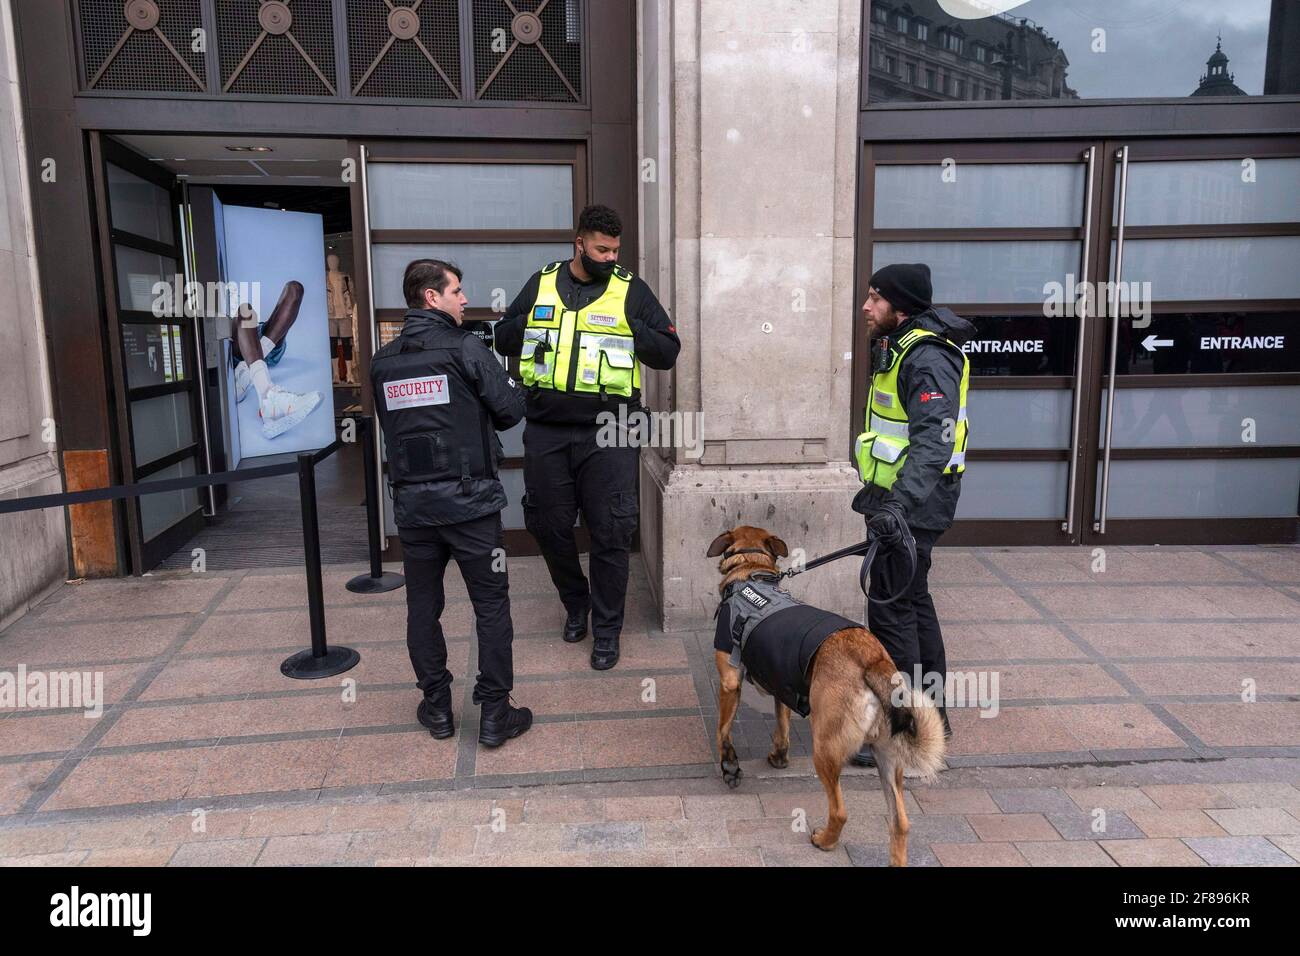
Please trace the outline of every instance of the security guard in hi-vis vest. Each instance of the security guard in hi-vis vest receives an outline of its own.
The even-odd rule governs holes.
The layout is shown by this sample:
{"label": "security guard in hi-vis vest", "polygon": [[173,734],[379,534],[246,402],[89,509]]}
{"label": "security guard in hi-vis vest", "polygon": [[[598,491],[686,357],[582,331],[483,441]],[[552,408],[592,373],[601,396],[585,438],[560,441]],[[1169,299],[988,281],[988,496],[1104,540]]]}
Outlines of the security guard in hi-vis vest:
{"label": "security guard in hi-vis vest", "polygon": [[[615,447],[599,440],[602,411],[618,419],[620,406],[628,406],[626,416],[640,409],[641,363],[653,369],[671,369],[680,351],[680,341],[669,317],[646,283],[617,265],[622,224],[615,210],[594,204],[581,212],[572,260],[552,263],[530,278],[495,328],[495,346],[502,355],[517,356],[526,398],[524,515],[526,527],[536,538],[567,614],[562,639],[573,644],[586,636],[589,612],[594,639],[590,665],[599,671],[612,668],[618,660],[629,564],[628,554],[638,518],[637,479],[639,449],[622,440]],[[580,567],[573,527],[580,507],[590,538],[590,583]]]}
{"label": "security guard in hi-vis vest", "polygon": [[[917,542],[915,571],[904,549],[881,549],[872,565],[867,624],[910,684],[919,690],[935,689],[947,737],[952,735],[943,697],[947,658],[928,582],[932,548],[954,519],[967,452],[969,362],[961,347],[975,332],[975,327],[949,310],[933,306],[930,268],[922,263],[884,266],[871,277],[863,312],[872,344],[872,382],[862,431],[855,444],[855,457],[864,486],[851,506],[866,517],[868,529],[886,539],[898,537],[903,520]],[[875,763],[867,746],[852,761],[866,767]],[[923,683],[915,684],[918,667]],[[898,593],[897,600],[881,603]]]}
{"label": "security guard in hi-vis vest", "polygon": [[439,618],[445,604],[443,577],[449,559],[456,560],[475,611],[479,672],[472,699],[482,707],[478,742],[492,748],[527,731],[533,722],[530,709],[513,707],[509,695],[513,685],[512,628],[500,512],[508,504],[497,470],[503,455],[497,433],[521,422],[525,408],[520,390],[480,337],[462,326],[466,299],[461,289],[461,271],[451,263],[425,259],[408,264],[402,288],[409,308],[399,336],[373,354],[370,372],[376,411],[383,433],[406,579],[408,652],[423,696],[416,719],[438,740],[455,736],[446,645]]}

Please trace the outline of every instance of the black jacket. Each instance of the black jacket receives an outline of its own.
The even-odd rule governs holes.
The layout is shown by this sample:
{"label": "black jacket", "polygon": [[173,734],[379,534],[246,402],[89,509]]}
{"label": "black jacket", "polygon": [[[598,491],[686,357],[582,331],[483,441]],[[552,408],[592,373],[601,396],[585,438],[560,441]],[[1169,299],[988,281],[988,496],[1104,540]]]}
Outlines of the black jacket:
{"label": "black jacket", "polygon": [[[887,493],[867,484],[854,500],[853,509],[870,517],[886,501],[902,509],[910,527],[943,532],[952,525],[960,492],[960,475],[945,476],[943,472],[954,450],[955,437],[949,423],[956,422],[960,403],[960,385],[963,362],[953,349],[932,339],[923,339],[908,350],[898,374],[899,393],[907,415],[909,439],[906,459],[891,490]],[[960,346],[977,331],[972,323],[939,306],[911,317],[890,334],[893,341],[917,326],[938,333]]]}
{"label": "black jacket", "polygon": [[[647,284],[635,275],[630,284],[626,304],[627,318],[633,332],[635,352],[638,360],[650,368],[664,370],[672,368],[682,346],[672,321]],[[551,389],[534,388],[528,390],[526,415],[530,421],[572,424],[595,424],[600,411],[617,411],[617,403],[629,404],[631,410],[640,407],[640,391],[635,389],[629,398],[610,394],[603,400],[595,394],[562,392]],[[495,328],[495,348],[501,355],[516,357],[521,354],[526,322],[537,296],[541,275],[540,271],[530,278]],[[588,306],[604,293],[609,280],[596,280],[586,283],[577,281],[567,263],[560,268],[556,277],[557,291],[566,308],[576,310]]]}
{"label": "black jacket", "polygon": [[[524,400],[520,389],[478,336],[455,324],[453,318],[439,311],[411,310],[406,314],[401,335],[377,351],[371,361],[371,381],[377,417],[383,429],[393,491],[395,524],[400,528],[428,527],[459,523],[501,511],[507,504],[506,494],[496,474],[503,455],[497,431],[511,428],[524,418]],[[454,430],[466,446],[475,449],[473,476],[467,480],[455,477],[405,481],[394,462],[396,434],[412,435],[411,411],[390,412],[385,394],[385,382],[408,378],[414,374],[447,375],[452,404],[414,410],[447,415],[454,409]],[[473,399],[472,404],[455,405],[457,391]],[[408,416],[398,423],[397,414]]]}

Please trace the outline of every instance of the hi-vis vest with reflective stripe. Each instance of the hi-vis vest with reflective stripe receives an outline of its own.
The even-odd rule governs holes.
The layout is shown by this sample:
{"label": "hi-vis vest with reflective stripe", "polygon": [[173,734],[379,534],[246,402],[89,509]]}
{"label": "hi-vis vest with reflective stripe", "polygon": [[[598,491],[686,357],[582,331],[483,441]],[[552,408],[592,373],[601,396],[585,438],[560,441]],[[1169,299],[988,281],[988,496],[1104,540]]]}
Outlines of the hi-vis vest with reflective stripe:
{"label": "hi-vis vest with reflective stripe", "polygon": [[934,336],[961,354],[963,365],[959,394],[959,405],[952,455],[944,473],[964,472],[968,433],[967,404],[970,365],[967,357],[956,344],[932,331],[915,327],[889,346],[893,360],[888,369],[874,374],[864,431],[857,439],[855,452],[861,480],[888,490],[893,486],[905,460],[909,441],[909,429],[906,411],[898,391],[898,374],[905,356],[922,338]]}
{"label": "hi-vis vest with reflective stripe", "polygon": [[566,308],[558,292],[556,278],[562,262],[555,262],[542,269],[537,297],[527,318],[520,362],[521,377],[525,385],[576,393],[611,394],[628,397],[640,386],[639,368],[635,355],[633,334],[626,315],[626,301],[632,277],[630,272],[617,267],[601,296],[585,308],[575,311]]}

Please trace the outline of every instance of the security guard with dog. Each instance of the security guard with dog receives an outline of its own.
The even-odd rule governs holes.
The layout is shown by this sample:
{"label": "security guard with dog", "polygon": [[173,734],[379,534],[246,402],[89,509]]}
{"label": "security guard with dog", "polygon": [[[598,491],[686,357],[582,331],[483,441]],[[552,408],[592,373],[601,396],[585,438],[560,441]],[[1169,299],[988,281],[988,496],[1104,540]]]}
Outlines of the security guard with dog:
{"label": "security guard with dog", "polygon": [[[855,456],[864,486],[853,502],[852,508],[865,516],[870,535],[889,541],[904,538],[904,524],[915,539],[915,563],[902,549],[880,549],[872,563],[867,626],[889,653],[895,665],[915,690],[935,689],[946,736],[952,736],[943,698],[947,658],[928,582],[932,547],[954,521],[965,464],[969,427],[967,407],[970,367],[961,345],[975,333],[975,326],[944,308],[933,306],[930,270],[926,264],[897,264],[884,267],[872,275],[863,312],[872,342],[872,380],[863,433],[856,439]],[[861,766],[875,765],[867,746],[852,761]],[[918,667],[923,685],[914,686]]]}
{"label": "security guard with dog", "polygon": [[[495,328],[496,350],[503,355],[520,357],[519,370],[527,395],[527,423],[524,434],[525,524],[537,541],[568,616],[561,637],[572,644],[586,636],[589,611],[594,639],[590,663],[595,670],[610,669],[617,663],[629,568],[629,552],[638,517],[637,480],[639,449],[625,440],[610,446],[599,440],[604,412],[617,422],[620,404],[628,406],[628,415],[640,410],[640,362],[654,369],[672,369],[681,344],[670,318],[645,282],[617,265],[622,225],[616,211],[596,204],[581,211],[572,260],[552,263],[531,277]],[[590,538],[590,583],[580,565],[573,527],[580,507]]]}
{"label": "security guard with dog", "polygon": [[509,695],[513,684],[512,627],[500,512],[508,504],[497,470],[503,455],[497,432],[517,425],[525,413],[522,393],[482,340],[462,324],[467,300],[461,289],[462,271],[448,262],[425,259],[409,263],[402,286],[408,307],[400,335],[373,354],[370,370],[376,412],[383,432],[406,581],[408,650],[423,696],[416,718],[438,740],[455,734],[446,645],[439,618],[445,605],[443,574],[450,558],[456,559],[475,611],[479,672],[472,699],[482,707],[478,742],[492,748],[527,731],[533,722],[530,709],[513,707]]}

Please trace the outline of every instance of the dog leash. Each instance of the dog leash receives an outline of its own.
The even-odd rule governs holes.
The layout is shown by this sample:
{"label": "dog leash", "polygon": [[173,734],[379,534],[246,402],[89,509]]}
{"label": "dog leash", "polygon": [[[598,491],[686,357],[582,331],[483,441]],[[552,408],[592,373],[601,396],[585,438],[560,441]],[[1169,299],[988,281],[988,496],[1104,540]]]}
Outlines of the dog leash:
{"label": "dog leash", "polygon": [[[900,532],[884,537],[869,534],[867,539],[860,543],[843,548],[808,562],[798,568],[790,568],[778,573],[777,579],[781,580],[849,556],[864,555],[859,576],[860,588],[867,597],[879,605],[891,604],[903,596],[907,591],[915,574],[917,565],[915,539],[901,515],[894,512]],[[869,584],[870,568],[882,543],[892,548],[901,544],[909,558],[910,571],[901,589],[887,599],[872,599],[869,594]]]}

